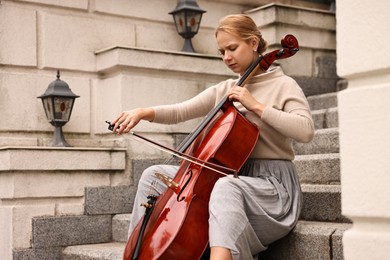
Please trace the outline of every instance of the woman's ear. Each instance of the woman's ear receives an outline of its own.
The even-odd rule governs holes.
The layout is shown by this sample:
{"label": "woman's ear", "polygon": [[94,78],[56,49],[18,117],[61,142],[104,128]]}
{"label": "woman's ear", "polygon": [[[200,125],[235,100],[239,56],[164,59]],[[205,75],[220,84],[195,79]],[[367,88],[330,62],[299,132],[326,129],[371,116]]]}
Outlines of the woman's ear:
{"label": "woman's ear", "polygon": [[259,40],[257,38],[253,37],[251,40],[251,46],[256,53],[259,45]]}

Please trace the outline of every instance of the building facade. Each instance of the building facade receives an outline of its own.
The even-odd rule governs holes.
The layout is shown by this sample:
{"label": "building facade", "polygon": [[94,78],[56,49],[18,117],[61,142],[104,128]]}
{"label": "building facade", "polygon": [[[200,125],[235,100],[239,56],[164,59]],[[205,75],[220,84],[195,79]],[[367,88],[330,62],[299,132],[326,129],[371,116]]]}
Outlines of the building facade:
{"label": "building facade", "polygon": [[[390,251],[390,215],[388,186],[390,182],[388,155],[390,147],[390,120],[386,114],[386,99],[390,90],[388,72],[390,67],[386,45],[386,11],[390,7],[386,0],[364,3],[349,0],[337,2],[337,42],[334,13],[329,11],[329,1],[280,1],[230,0],[198,1],[199,6],[207,12],[203,15],[200,31],[192,40],[197,53],[180,53],[184,41],[177,33],[172,18],[168,13],[176,7],[176,0],[150,0],[146,1],[124,0],[78,0],[70,1],[48,0],[0,0],[0,220],[0,254],[2,259],[12,259],[16,249],[30,249],[33,245],[34,231],[32,227],[33,218],[41,216],[64,216],[85,214],[85,189],[89,187],[119,187],[132,185],[137,182],[133,160],[148,158],[155,159],[167,156],[128,137],[117,137],[107,130],[106,120],[112,120],[122,111],[141,106],[179,102],[226,78],[236,77],[220,62],[214,38],[214,29],[221,17],[234,13],[248,13],[258,24],[271,48],[276,48],[285,32],[295,34],[300,42],[300,52],[294,59],[280,62],[286,72],[304,83],[318,75],[318,57],[337,57],[338,76],[348,80],[349,88],[339,93],[340,119],[340,142],[343,213],[353,221],[353,226],[343,238],[345,259],[384,259]],[[73,147],[53,149],[50,145],[54,129],[47,121],[39,96],[44,93],[49,84],[56,79],[58,69],[61,77],[80,98],[76,99],[70,121],[63,127],[65,138]],[[178,136],[191,132],[198,121],[193,121],[171,126],[142,123],[134,129],[164,144],[174,146]],[[307,93],[322,91],[307,87]]]}

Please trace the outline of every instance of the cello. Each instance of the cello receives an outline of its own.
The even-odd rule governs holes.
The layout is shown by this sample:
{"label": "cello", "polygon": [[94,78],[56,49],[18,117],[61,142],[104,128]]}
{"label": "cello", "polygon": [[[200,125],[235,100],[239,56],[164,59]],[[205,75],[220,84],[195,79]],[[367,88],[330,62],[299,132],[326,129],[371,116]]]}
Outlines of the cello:
{"label": "cello", "polygon": [[[225,175],[232,174],[237,177],[239,171],[250,155],[256,143],[259,136],[260,129],[245,118],[225,96],[220,102],[206,117],[192,134],[187,137],[174,153],[183,159],[174,178],[170,179],[160,173],[156,173],[157,178],[161,179],[168,187],[160,196],[148,196],[148,202],[144,204],[146,209],[143,217],[137,224],[126,244],[123,259],[142,259],[146,260],[155,259],[200,259],[208,245],[208,204],[213,187],[217,180]],[[294,55],[299,49],[298,42],[293,35],[285,35],[281,41],[282,49],[276,50],[264,55],[260,55],[239,80],[236,85],[243,86],[254,74],[259,67],[266,71],[275,60],[287,58]],[[114,127],[108,121],[110,131]],[[145,140],[147,139],[133,133],[137,137]]]}

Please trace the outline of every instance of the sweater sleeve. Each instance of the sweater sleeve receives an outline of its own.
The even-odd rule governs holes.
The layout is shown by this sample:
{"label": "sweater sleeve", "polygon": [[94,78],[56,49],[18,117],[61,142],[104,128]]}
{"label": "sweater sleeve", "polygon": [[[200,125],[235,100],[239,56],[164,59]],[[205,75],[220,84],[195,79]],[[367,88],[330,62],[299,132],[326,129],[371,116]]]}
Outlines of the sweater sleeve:
{"label": "sweater sleeve", "polygon": [[314,125],[308,103],[301,89],[296,87],[284,94],[285,99],[282,100],[283,108],[279,109],[269,106],[264,110],[260,120],[268,124],[281,134],[300,142],[306,143],[311,141],[314,136]]}
{"label": "sweater sleeve", "polygon": [[226,93],[226,88],[233,84],[230,79],[229,81],[224,81],[216,85],[210,87],[206,89],[194,97],[190,99],[183,102],[169,105],[154,106],[155,116],[153,122],[157,123],[168,124],[174,124],[196,118],[206,116],[214,107]]}

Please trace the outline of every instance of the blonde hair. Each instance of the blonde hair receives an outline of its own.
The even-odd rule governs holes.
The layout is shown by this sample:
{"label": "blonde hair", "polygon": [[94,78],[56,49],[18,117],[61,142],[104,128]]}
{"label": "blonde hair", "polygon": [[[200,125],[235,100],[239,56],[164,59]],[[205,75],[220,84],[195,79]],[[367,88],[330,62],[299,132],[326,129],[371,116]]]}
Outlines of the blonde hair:
{"label": "blonde hair", "polygon": [[267,48],[267,42],[263,38],[261,33],[254,21],[248,15],[240,14],[230,15],[226,16],[220,20],[215,32],[215,37],[217,37],[219,31],[223,31],[230,34],[234,35],[247,42],[250,42],[251,39],[256,38],[258,39],[259,43],[257,50],[257,54],[262,54]]}

